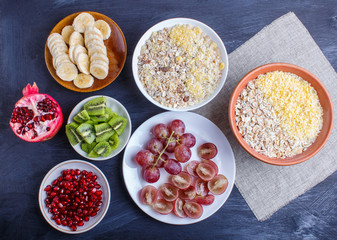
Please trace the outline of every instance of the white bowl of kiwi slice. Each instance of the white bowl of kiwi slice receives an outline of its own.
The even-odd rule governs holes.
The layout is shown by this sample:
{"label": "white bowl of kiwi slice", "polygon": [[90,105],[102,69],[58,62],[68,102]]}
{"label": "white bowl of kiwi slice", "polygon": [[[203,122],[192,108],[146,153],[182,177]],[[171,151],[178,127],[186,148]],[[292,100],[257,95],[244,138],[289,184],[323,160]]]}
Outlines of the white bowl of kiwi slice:
{"label": "white bowl of kiwi slice", "polygon": [[71,145],[80,155],[88,159],[98,161],[110,159],[120,153],[126,145],[131,135],[131,119],[126,109],[120,102],[110,97],[101,95],[97,95],[85,99],[76,105],[69,116],[66,127],[66,134]]}

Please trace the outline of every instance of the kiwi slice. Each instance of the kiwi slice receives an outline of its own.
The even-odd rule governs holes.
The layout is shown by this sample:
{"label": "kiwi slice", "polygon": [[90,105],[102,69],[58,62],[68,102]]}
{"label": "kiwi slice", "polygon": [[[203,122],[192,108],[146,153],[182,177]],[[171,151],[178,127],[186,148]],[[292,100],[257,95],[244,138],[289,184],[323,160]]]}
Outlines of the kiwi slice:
{"label": "kiwi slice", "polygon": [[66,127],[66,134],[69,140],[69,141],[72,145],[76,145],[82,141],[83,140],[82,136],[77,133],[76,129],[77,129],[79,125],[74,122],[73,123],[67,124]]}
{"label": "kiwi slice", "polygon": [[108,142],[104,141],[103,142],[99,142],[89,154],[88,156],[90,157],[89,155],[93,152],[100,156],[106,157],[110,155],[111,151],[112,151],[110,146]]}
{"label": "kiwi slice", "polygon": [[78,113],[73,117],[74,121],[76,121],[78,123],[83,123],[89,120],[90,118],[87,111],[86,110],[82,110],[82,111]]}
{"label": "kiwi slice", "polygon": [[105,122],[109,120],[109,116],[108,114],[104,114],[104,115],[95,116],[91,116],[91,118],[90,118],[93,122],[97,124],[98,123]]}
{"label": "kiwi slice", "polygon": [[77,127],[76,132],[83,137],[84,141],[90,144],[95,141],[95,136],[94,129],[93,125],[90,124],[86,122],[87,123],[83,123]]}
{"label": "kiwi slice", "polygon": [[108,141],[108,142],[110,145],[110,146],[112,149],[113,150],[117,149],[120,143],[120,141],[118,137],[118,134],[116,133],[110,137]]}
{"label": "kiwi slice", "polygon": [[85,152],[89,154],[94,147],[96,146],[97,142],[93,142],[90,144],[86,142],[83,142],[81,145],[81,149]]}
{"label": "kiwi slice", "polygon": [[109,120],[113,117],[117,115],[117,113],[113,112],[110,108],[106,107],[105,112],[108,116],[108,120]]}
{"label": "kiwi slice", "polygon": [[98,116],[96,115],[101,115],[105,114],[106,103],[107,101],[105,97],[98,97],[89,101],[84,105],[84,109],[88,112],[89,115]]}
{"label": "kiwi slice", "polygon": [[101,156],[95,152],[93,148],[88,154],[88,157],[95,158],[97,158]]}
{"label": "kiwi slice", "polygon": [[119,115],[115,116],[107,123],[117,132],[117,134],[120,136],[124,130],[126,126],[127,122],[127,119]]}
{"label": "kiwi slice", "polygon": [[107,141],[115,132],[110,126],[108,123],[100,123],[102,124],[94,125],[96,138],[96,142],[98,142]]}

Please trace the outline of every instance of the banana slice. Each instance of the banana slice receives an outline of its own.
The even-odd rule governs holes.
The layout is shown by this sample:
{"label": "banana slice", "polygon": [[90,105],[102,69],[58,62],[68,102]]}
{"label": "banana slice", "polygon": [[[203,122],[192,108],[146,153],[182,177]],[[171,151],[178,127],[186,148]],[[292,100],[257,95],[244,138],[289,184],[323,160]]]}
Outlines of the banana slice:
{"label": "banana slice", "polygon": [[99,60],[105,62],[107,64],[109,64],[109,58],[104,54],[97,52],[95,53],[93,53],[90,58],[90,61],[91,63],[97,60]]}
{"label": "banana slice", "polygon": [[59,54],[55,57],[53,57],[53,65],[55,69],[57,69],[57,65],[58,66],[62,63],[66,61],[70,61],[69,56],[67,54],[63,53],[61,54]]}
{"label": "banana slice", "polygon": [[58,53],[62,52],[67,54],[68,52],[68,48],[67,46],[59,45],[58,46],[54,46],[51,51],[51,53],[53,57],[57,55]]}
{"label": "banana slice", "polygon": [[107,40],[110,37],[111,33],[111,29],[108,23],[103,20],[97,20],[94,25],[98,30],[100,30],[103,36],[103,40]]}
{"label": "banana slice", "polygon": [[100,53],[106,55],[107,55],[107,51],[105,46],[99,45],[88,45],[88,49],[89,57],[90,57],[95,53]]}
{"label": "banana slice", "polygon": [[92,39],[87,43],[86,47],[89,49],[95,46],[100,46],[104,48],[106,48],[103,41],[101,40],[96,39]]}
{"label": "banana slice", "polygon": [[86,48],[80,45],[76,45],[73,51],[73,59],[76,64],[76,60],[78,56],[80,53],[84,53],[86,54],[88,53]]}
{"label": "banana slice", "polygon": [[99,60],[95,60],[91,62],[91,64],[96,65],[100,65],[106,69],[108,70],[109,66],[105,61]]}
{"label": "banana slice", "polygon": [[69,48],[69,54],[68,52],[70,60],[74,63],[75,63],[74,56],[74,50],[76,47],[77,46],[81,46],[79,45],[71,45]]}
{"label": "banana slice", "polygon": [[76,87],[81,88],[88,88],[92,86],[94,82],[94,78],[89,74],[79,73],[81,74],[78,74],[76,78],[75,78],[73,82]]}
{"label": "banana slice", "polygon": [[75,61],[80,72],[87,74],[90,74],[90,63],[88,55],[85,53],[80,53],[75,60]]}
{"label": "banana slice", "polygon": [[62,39],[58,38],[56,38],[52,39],[49,43],[48,48],[49,46],[50,51],[52,51],[55,46],[59,46],[63,45],[66,46],[65,42],[64,41],[62,37]]}
{"label": "banana slice", "polygon": [[106,65],[97,64],[97,63],[95,64],[90,64],[90,73],[95,77],[98,79],[105,79],[107,77],[108,73],[108,67],[106,67]]}
{"label": "banana slice", "polygon": [[103,41],[103,36],[101,32],[96,27],[92,26],[88,26],[85,31],[84,33],[85,37],[90,34],[98,35]]}
{"label": "banana slice", "polygon": [[80,33],[84,33],[86,27],[90,26],[94,26],[95,21],[94,17],[91,14],[87,13],[81,13],[74,19],[72,27],[73,26],[76,32],[77,30]]}
{"label": "banana slice", "polygon": [[74,31],[71,35],[69,41],[69,45],[80,45],[84,46],[84,40],[82,34],[76,31]]}
{"label": "banana slice", "polygon": [[69,25],[67,26],[65,26],[62,30],[61,34],[65,42],[65,43],[69,44],[69,39],[71,35],[75,30],[74,30],[73,26]]}
{"label": "banana slice", "polygon": [[66,81],[70,81],[74,80],[77,76],[78,75],[78,71],[75,65],[76,64],[74,64],[70,62],[65,62],[61,64],[57,67],[56,73],[62,80]]}
{"label": "banana slice", "polygon": [[50,47],[50,42],[51,42],[57,39],[62,39],[63,41],[63,37],[58,33],[53,33],[51,34],[50,34],[47,40],[47,45],[49,49]]}
{"label": "banana slice", "polygon": [[86,34],[84,40],[85,40],[85,44],[87,47],[88,43],[89,43],[94,40],[103,42],[103,37],[102,39],[99,35],[95,34]]}

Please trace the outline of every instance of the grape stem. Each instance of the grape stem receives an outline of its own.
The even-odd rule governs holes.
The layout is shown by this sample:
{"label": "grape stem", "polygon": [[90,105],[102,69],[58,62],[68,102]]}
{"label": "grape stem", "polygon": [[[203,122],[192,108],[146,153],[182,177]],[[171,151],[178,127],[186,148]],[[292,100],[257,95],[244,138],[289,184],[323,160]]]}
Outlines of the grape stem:
{"label": "grape stem", "polygon": [[153,165],[154,168],[158,163],[158,162],[160,159],[164,162],[166,162],[165,160],[161,158],[162,155],[165,151],[169,144],[177,140],[173,140],[172,135],[173,137],[174,132],[173,130],[169,138],[168,139],[167,143],[163,150],[159,153],[159,156],[158,156],[156,161]]}

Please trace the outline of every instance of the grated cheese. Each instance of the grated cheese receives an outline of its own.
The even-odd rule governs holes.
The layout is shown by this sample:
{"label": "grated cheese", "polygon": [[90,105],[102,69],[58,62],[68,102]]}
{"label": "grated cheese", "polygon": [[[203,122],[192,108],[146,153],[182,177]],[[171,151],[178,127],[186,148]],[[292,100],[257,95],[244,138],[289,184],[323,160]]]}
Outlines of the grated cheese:
{"label": "grated cheese", "polygon": [[273,72],[269,72],[263,75],[259,75],[256,81],[256,85],[262,92],[264,96],[273,106],[278,118],[279,118],[281,127],[289,136],[294,137],[307,144],[311,144],[316,138],[322,127],[323,121],[323,110],[321,106],[315,89],[306,81],[294,74],[280,71],[275,71]]}

